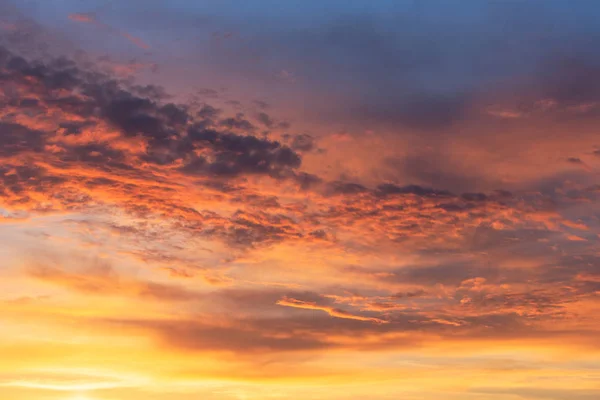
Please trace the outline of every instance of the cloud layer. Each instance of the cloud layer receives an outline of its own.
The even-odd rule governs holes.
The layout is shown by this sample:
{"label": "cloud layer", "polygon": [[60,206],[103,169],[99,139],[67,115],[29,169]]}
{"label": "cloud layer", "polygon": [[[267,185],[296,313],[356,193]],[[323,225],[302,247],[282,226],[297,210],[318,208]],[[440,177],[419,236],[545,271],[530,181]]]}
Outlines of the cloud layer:
{"label": "cloud layer", "polygon": [[[598,295],[600,291],[598,152],[598,59],[587,50],[598,39],[591,21],[598,10],[589,5],[589,17],[573,22],[582,11],[553,0],[546,6],[474,4],[470,10],[424,4],[363,6],[356,2],[345,3],[345,15],[318,17],[313,4],[267,8],[221,12],[223,5],[162,5],[132,1],[134,12],[115,3],[98,14],[64,5],[61,19],[80,23],[63,28],[123,37],[137,46],[131,52],[152,48],[153,54],[94,54],[95,46],[72,52],[63,36],[44,42],[40,33],[50,32],[51,14],[33,19],[0,1],[7,11],[0,30],[0,242],[8,244],[0,250],[3,329],[0,345],[0,394],[19,400],[64,399],[65,394],[99,400],[116,398],[207,399],[263,398],[484,399],[588,399],[598,395]],[[179,43],[160,30],[171,23],[183,37]],[[123,26],[136,37],[112,27]]]}

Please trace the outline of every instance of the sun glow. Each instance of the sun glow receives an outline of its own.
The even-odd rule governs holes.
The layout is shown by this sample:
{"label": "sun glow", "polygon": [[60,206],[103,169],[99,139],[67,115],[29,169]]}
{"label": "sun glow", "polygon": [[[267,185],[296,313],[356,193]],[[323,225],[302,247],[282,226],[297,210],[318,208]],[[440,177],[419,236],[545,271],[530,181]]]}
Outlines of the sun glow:
{"label": "sun glow", "polygon": [[76,393],[78,394],[74,394],[67,398],[66,400],[97,400],[86,394],[80,393]]}

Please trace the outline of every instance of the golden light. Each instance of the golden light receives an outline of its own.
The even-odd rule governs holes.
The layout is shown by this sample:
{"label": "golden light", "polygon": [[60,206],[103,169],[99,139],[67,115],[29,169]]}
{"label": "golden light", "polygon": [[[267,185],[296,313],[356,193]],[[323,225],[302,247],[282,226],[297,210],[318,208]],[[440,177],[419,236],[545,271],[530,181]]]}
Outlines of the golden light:
{"label": "golden light", "polygon": [[76,393],[78,394],[74,394],[67,398],[66,400],[96,400],[86,394],[80,393]]}

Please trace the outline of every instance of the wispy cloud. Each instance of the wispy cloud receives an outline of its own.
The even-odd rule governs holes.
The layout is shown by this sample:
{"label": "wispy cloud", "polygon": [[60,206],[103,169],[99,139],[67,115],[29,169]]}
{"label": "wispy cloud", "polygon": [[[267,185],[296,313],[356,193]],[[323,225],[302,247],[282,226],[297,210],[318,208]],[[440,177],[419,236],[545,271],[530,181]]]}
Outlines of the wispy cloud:
{"label": "wispy cloud", "polygon": [[352,319],[360,321],[365,321],[379,323],[385,323],[389,322],[382,319],[371,317],[367,317],[359,315],[355,315],[340,309],[318,304],[314,302],[309,302],[287,297],[278,300],[276,304],[283,306],[303,309],[323,311],[333,317],[347,319]]}
{"label": "wispy cloud", "polygon": [[95,13],[72,13],[74,14],[69,14],[68,18],[73,21],[81,23],[85,23],[90,24],[108,33],[118,35],[126,39],[136,46],[142,49],[147,50],[151,47],[141,39],[130,34],[126,32],[112,27],[98,20]]}

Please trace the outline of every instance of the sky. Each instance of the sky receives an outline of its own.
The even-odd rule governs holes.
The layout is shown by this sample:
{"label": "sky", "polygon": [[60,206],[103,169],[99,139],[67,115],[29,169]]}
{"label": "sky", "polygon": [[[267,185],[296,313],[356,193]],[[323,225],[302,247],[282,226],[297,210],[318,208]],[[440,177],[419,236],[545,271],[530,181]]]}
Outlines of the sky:
{"label": "sky", "polygon": [[600,5],[596,1],[518,0],[275,1],[271,0],[0,0],[0,398],[14,400],[250,400],[254,399],[375,400],[590,400],[600,398],[600,143],[597,130],[600,125]]}

